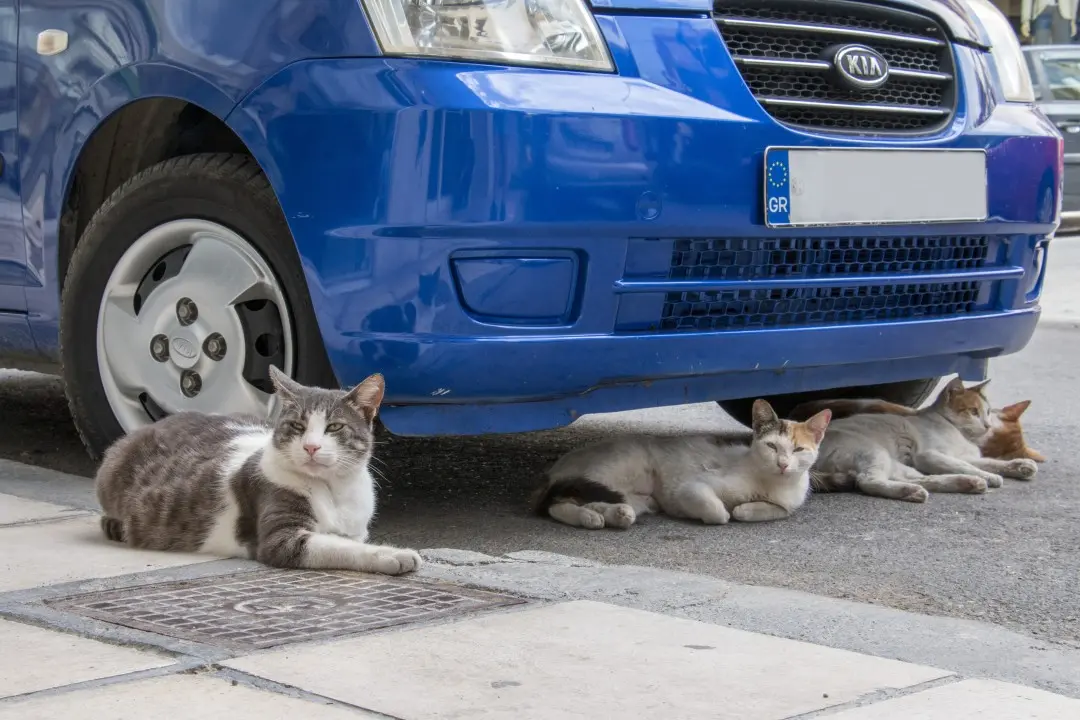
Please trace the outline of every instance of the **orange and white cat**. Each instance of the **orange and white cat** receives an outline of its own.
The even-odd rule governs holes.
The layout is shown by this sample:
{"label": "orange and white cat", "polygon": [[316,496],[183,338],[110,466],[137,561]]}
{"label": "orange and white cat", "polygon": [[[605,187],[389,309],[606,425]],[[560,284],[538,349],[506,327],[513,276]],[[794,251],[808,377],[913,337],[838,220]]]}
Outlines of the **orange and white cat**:
{"label": "orange and white cat", "polygon": [[[1019,419],[1031,404],[1031,400],[1024,400],[999,409],[992,410],[990,431],[978,442],[983,457],[1005,460],[1027,458],[1041,463],[1047,459],[1043,454],[1027,445]],[[800,404],[789,413],[789,417],[796,421],[807,418],[825,409],[831,410],[833,419],[837,420],[859,414],[886,414],[906,416],[916,415],[917,411],[913,408],[879,399],[828,399]]]}
{"label": "orange and white cat", "polygon": [[858,490],[866,494],[912,502],[925,502],[929,492],[982,493],[989,487],[1002,487],[1004,477],[1032,481],[1038,472],[1038,465],[1030,457],[1007,460],[984,457],[978,443],[989,434],[994,423],[993,414],[984,393],[988,380],[967,389],[959,378],[953,378],[931,406],[912,412],[860,413],[832,421],[821,444],[811,477],[814,491],[829,492]]}

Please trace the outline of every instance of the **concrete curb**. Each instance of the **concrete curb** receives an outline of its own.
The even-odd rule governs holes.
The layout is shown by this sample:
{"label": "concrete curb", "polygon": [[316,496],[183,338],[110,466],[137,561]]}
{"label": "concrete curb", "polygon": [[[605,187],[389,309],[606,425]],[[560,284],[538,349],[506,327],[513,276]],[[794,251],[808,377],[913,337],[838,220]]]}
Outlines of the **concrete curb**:
{"label": "concrete curb", "polygon": [[[1064,643],[1047,642],[985,622],[925,615],[783,589],[741,585],[701,575],[636,566],[612,566],[586,559],[529,550],[494,556],[466,550],[438,548],[421,551],[429,562],[418,576],[543,601],[592,600],[903,661],[952,670],[966,676],[987,677],[1036,687],[1080,698],[1080,650]],[[203,563],[0,594],[0,615],[113,643],[152,646],[183,658],[211,664],[226,657],[221,649],[117,627],[60,612],[43,604],[45,600],[84,592],[235,573],[258,568],[257,564],[239,560],[211,561]],[[89,510],[94,508],[91,483],[86,479],[0,461],[0,492]]]}

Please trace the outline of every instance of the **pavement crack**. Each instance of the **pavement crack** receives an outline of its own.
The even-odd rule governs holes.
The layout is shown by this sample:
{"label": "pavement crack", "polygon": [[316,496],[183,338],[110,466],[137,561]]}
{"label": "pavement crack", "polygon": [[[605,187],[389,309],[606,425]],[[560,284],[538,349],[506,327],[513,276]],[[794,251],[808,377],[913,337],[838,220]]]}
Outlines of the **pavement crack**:
{"label": "pavement crack", "polygon": [[371,708],[355,705],[314,693],[289,685],[269,680],[249,673],[215,664],[211,672],[212,676],[231,681],[233,685],[240,684],[256,689],[283,695],[324,705],[343,708],[351,710],[362,710],[377,717],[392,720],[406,720],[401,717],[380,712]]}
{"label": "pavement crack", "polygon": [[88,689],[100,688],[108,686],[171,675],[195,672],[209,669],[208,664],[201,660],[195,659],[186,659],[166,666],[78,682],[40,690],[23,693],[0,698],[0,708],[8,704],[14,704],[34,699],[55,696]]}
{"label": "pavement crack", "polygon": [[[813,711],[788,717],[784,720],[809,720],[814,718],[827,717],[855,708],[873,705],[893,699],[915,694],[941,686],[954,684],[966,678],[953,674],[949,674],[945,676],[899,689],[883,689],[864,694],[854,700]],[[824,692],[822,697],[828,697]]]}

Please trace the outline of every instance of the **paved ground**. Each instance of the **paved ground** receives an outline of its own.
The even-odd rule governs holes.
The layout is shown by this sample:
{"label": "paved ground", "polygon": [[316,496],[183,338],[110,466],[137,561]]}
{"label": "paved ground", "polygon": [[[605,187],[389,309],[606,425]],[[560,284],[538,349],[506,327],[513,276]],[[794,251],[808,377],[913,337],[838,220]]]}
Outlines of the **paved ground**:
{"label": "paved ground", "polygon": [[[571,718],[604,717],[775,720],[828,716],[850,720],[966,720],[970,718],[1052,720],[1080,715],[1080,654],[970,622],[936,619],[784,591],[738,586],[705,577],[598,563],[528,550],[497,557],[450,549],[423,550],[428,562],[418,575],[396,578],[349,573],[279,571],[248,562],[185,554],[136,551],[104,540],[84,502],[51,503],[6,493],[20,467],[3,460],[0,481],[0,647],[0,720],[104,717],[137,720],[156,714],[182,720],[225,716],[238,720],[272,717],[433,719],[438,718]],[[813,644],[767,620],[769,609],[783,608],[780,620],[806,615],[855,635]],[[52,473],[44,483],[56,494],[80,495],[81,478]],[[763,620],[771,633],[746,628]]]}
{"label": "paved ground", "polygon": [[[391,541],[421,547],[461,547],[494,554],[528,548],[622,564],[690,571],[737,582],[795,589],[924,613],[984,620],[1080,649],[1080,606],[1077,602],[1077,579],[1080,575],[1080,484],[1069,460],[1080,452],[1080,364],[1080,331],[1067,313],[1080,306],[1072,278],[1080,277],[1080,241],[1058,241],[1050,255],[1055,272],[1048,282],[1048,318],[1024,353],[992,362],[991,396],[1000,404],[1027,398],[1034,400],[1025,423],[1030,443],[1051,457],[1034,484],[1012,483],[983,497],[935,496],[923,507],[858,496],[817,496],[794,519],[768,525],[709,528],[656,517],[626,533],[578,531],[525,515],[525,504],[536,474],[562,451],[595,435],[628,429],[668,432],[735,430],[735,426],[713,405],[583,419],[574,427],[557,432],[481,439],[426,441],[391,440],[380,452],[388,479],[376,532]],[[94,472],[71,428],[59,383],[49,377],[10,374],[0,382],[0,456],[86,476]]]}

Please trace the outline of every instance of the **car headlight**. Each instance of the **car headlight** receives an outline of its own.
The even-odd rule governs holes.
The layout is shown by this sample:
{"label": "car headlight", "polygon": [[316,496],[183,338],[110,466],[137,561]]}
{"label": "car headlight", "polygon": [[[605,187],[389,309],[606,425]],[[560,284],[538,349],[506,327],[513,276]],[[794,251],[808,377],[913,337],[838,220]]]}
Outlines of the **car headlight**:
{"label": "car headlight", "polygon": [[582,0],[362,0],[370,19],[383,52],[389,55],[424,56],[611,72],[614,68],[593,16]]}
{"label": "car headlight", "polygon": [[990,54],[996,67],[1005,101],[1031,103],[1035,100],[1033,87],[1022,49],[1014,31],[1008,20],[1002,12],[988,0],[967,0],[968,4],[990,37],[992,50]]}

